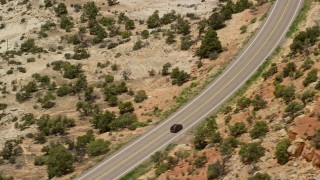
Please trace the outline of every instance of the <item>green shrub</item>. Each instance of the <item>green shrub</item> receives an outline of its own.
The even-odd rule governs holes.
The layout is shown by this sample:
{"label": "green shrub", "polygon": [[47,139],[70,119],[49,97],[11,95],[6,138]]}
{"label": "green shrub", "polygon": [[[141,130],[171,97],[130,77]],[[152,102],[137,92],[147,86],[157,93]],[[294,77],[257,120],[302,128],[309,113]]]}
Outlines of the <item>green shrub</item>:
{"label": "green shrub", "polygon": [[221,143],[222,139],[220,132],[216,132],[212,133],[212,135],[210,139],[210,143],[214,144],[219,143]]}
{"label": "green shrub", "polygon": [[199,20],[200,18],[200,17],[193,13],[187,13],[186,16],[187,17],[192,20]]}
{"label": "green shrub", "polygon": [[95,44],[101,42],[102,42],[103,39],[107,37],[108,34],[107,33],[105,29],[96,22],[95,22],[93,26],[90,29],[90,35],[95,35],[95,39],[94,37],[93,41]]}
{"label": "green shrub", "polygon": [[251,1],[247,0],[240,0],[238,1],[237,1],[234,7],[235,7],[235,13],[238,13],[244,11],[244,10],[249,8],[253,6],[253,3]]}
{"label": "green shrub", "polygon": [[297,70],[297,68],[294,62],[290,62],[285,65],[287,66],[283,68],[283,76],[284,78],[289,76],[292,77],[293,77],[294,74]]}
{"label": "green shrub", "polygon": [[265,80],[272,76],[278,72],[277,65],[276,63],[272,63],[270,68],[262,74],[262,76],[264,79]]}
{"label": "green shrub", "polygon": [[54,9],[56,13],[56,14],[59,18],[60,16],[68,14],[67,8],[65,4],[63,3],[59,3],[57,7],[55,8]]}
{"label": "green shrub", "polygon": [[51,6],[53,5],[51,1],[51,0],[44,0],[45,8],[53,7]]}
{"label": "green shrub", "polygon": [[160,20],[161,24],[166,25],[171,23],[176,20],[177,16],[176,18],[175,11],[172,11],[169,13],[164,14],[162,18]]}
{"label": "green shrub", "polygon": [[17,102],[22,103],[26,101],[31,98],[31,94],[29,93],[24,92],[20,92],[16,94],[16,101],[19,101]]}
{"label": "green shrub", "polygon": [[39,97],[37,101],[41,103],[42,107],[42,108],[49,109],[53,107],[54,105],[55,107],[55,102],[51,101],[56,99],[56,98],[53,94],[53,93],[49,91],[41,98]]}
{"label": "green shrub", "polygon": [[191,40],[191,36],[182,36],[181,39],[181,44],[180,49],[183,50],[189,50],[190,48],[194,43],[195,42]]}
{"label": "green shrub", "polygon": [[24,114],[21,118],[21,122],[23,123],[19,124],[19,128],[20,130],[24,130],[28,128],[32,125],[35,124],[36,119],[32,113],[28,113]]}
{"label": "green shrub", "polygon": [[223,20],[227,20],[232,19],[232,15],[235,11],[235,9],[233,1],[230,1],[228,0],[226,4],[227,5],[222,5],[222,7],[220,11],[221,16]]}
{"label": "green shrub", "polygon": [[309,72],[308,72],[307,76],[303,82],[303,85],[306,87],[310,84],[317,81],[318,79],[318,75],[317,77],[318,71],[317,69],[313,69]]}
{"label": "green shrub", "polygon": [[20,50],[23,52],[38,53],[42,52],[43,50],[43,48],[37,47],[35,43],[34,39],[28,39],[23,43],[21,45]]}
{"label": "green shrub", "polygon": [[235,137],[237,137],[247,132],[247,127],[246,129],[245,123],[241,122],[236,122],[233,126],[229,126],[229,130],[231,135]]}
{"label": "green shrub", "polygon": [[219,160],[213,163],[208,165],[207,175],[207,179],[210,180],[214,180],[224,175],[225,173],[225,168],[223,162],[222,164]]}
{"label": "green shrub", "polygon": [[204,166],[204,165],[207,161],[207,158],[205,154],[201,156],[196,158],[194,161],[194,165],[196,168],[200,168]]}
{"label": "green shrub", "polygon": [[289,103],[285,109],[285,113],[286,112],[290,115],[292,119],[295,118],[298,113],[303,110],[304,106],[303,104],[297,101],[293,101]]}
{"label": "green shrub", "polygon": [[144,39],[148,39],[149,37],[149,31],[147,30],[143,30],[141,33],[142,38]]}
{"label": "green shrub", "polygon": [[135,51],[140,49],[144,47],[144,45],[142,41],[140,40],[139,40],[136,42],[135,43],[133,47],[134,52]]}
{"label": "green shrub", "polygon": [[17,156],[21,155],[23,151],[21,147],[19,146],[20,142],[17,140],[6,140],[2,149],[0,152],[0,155],[4,160],[8,160],[13,159],[13,162]]}
{"label": "green shrub", "polygon": [[13,69],[11,69],[7,71],[6,74],[11,75],[9,74],[13,74]]}
{"label": "green shrub", "polygon": [[90,56],[89,52],[84,48],[80,46],[78,46],[74,48],[74,52],[75,52],[73,56],[72,57],[72,58],[77,60],[88,59]]}
{"label": "green shrub", "polygon": [[125,31],[121,33],[121,37],[124,39],[126,39],[130,37],[131,36],[131,32],[129,31]]}
{"label": "green shrub", "polygon": [[275,96],[275,97],[280,98],[280,97],[286,102],[284,103],[289,103],[293,100],[295,99],[295,88],[292,86],[277,85],[275,88],[274,92],[273,92]]}
{"label": "green shrub", "polygon": [[155,11],[152,15],[148,17],[147,22],[148,28],[155,28],[160,26],[161,24],[160,22],[159,11]]}
{"label": "green shrub", "polygon": [[174,43],[175,42],[177,41],[175,39],[176,35],[175,37],[174,32],[170,31],[168,31],[166,35],[167,35],[166,41],[167,45],[168,43],[169,45]]}
{"label": "green shrub", "polygon": [[252,101],[250,98],[244,97],[242,97],[238,99],[237,102],[237,107],[241,110],[245,109],[249,107],[251,105]]}
{"label": "green shrub", "polygon": [[56,176],[59,177],[60,177],[73,171],[73,165],[72,167],[73,161],[73,155],[63,146],[61,145],[59,145],[49,150],[47,162],[47,170],[49,179],[50,179]]}
{"label": "green shrub", "polygon": [[46,164],[46,160],[48,160],[43,156],[37,156],[34,161],[34,165],[37,166],[41,166]]}
{"label": "green shrub", "polygon": [[310,69],[311,69],[312,66],[315,62],[309,58],[307,58],[301,66],[301,69],[304,71]]}
{"label": "green shrub", "polygon": [[37,133],[34,138],[35,142],[39,144],[43,144],[47,142],[46,137],[47,136],[43,133]]}
{"label": "green shrub", "polygon": [[99,21],[99,23],[103,25],[104,26],[110,26],[114,24],[115,24],[115,22],[114,18],[110,17],[102,17]]}
{"label": "green shrub", "polygon": [[78,151],[80,150],[81,152],[81,149],[86,148],[87,144],[95,140],[95,138],[92,130],[88,130],[85,135],[81,136],[79,136],[77,137],[77,141],[75,145],[75,147]]}
{"label": "green shrub", "polygon": [[219,148],[219,151],[224,155],[230,155],[233,151],[238,145],[238,142],[236,138],[232,136],[231,136],[227,138],[223,141],[223,142]]}
{"label": "green shrub", "polygon": [[160,165],[167,157],[167,154],[160,151],[155,152],[152,156],[151,154],[151,158],[152,162],[156,164],[156,165]]}
{"label": "green shrub", "polygon": [[68,38],[68,43],[75,45],[82,43],[81,42],[79,36],[76,34],[71,36]]}
{"label": "green shrub", "polygon": [[222,52],[222,47],[221,43],[218,38],[217,34],[214,30],[210,29],[209,29],[206,34],[202,41],[201,40],[201,45],[199,49],[197,51],[197,55],[201,57],[202,58],[207,58],[211,55],[210,54],[218,53]]}
{"label": "green shrub", "polygon": [[156,176],[158,176],[165,172],[166,171],[170,169],[170,167],[169,163],[163,163],[158,166],[157,167],[155,171]]}
{"label": "green shrub", "polygon": [[84,12],[83,10],[84,15],[90,19],[95,19],[99,11],[97,5],[96,7],[95,2],[91,1],[92,2],[88,2],[85,4],[83,6]]}
{"label": "green shrub", "polygon": [[60,21],[60,28],[63,29],[64,29],[68,32],[70,32],[71,28],[75,27],[74,26],[74,23],[72,21],[72,17],[65,16],[61,16]]}
{"label": "green shrub", "polygon": [[182,70],[178,70],[180,69],[177,67],[173,69],[171,73],[172,83],[173,85],[177,84],[179,86],[183,85],[185,83],[189,80],[190,76],[188,73]]}
{"label": "green shrub", "polygon": [[278,163],[282,165],[286,164],[289,160],[290,155],[287,150],[291,143],[290,142],[288,139],[284,139],[280,141],[276,146],[275,156],[277,160]]}
{"label": "green shrub", "polygon": [[97,130],[98,128],[99,130],[99,132],[102,133],[110,131],[111,129],[109,124],[113,121],[115,120],[116,116],[114,113],[115,112],[110,112],[106,110],[105,112],[101,112],[94,114],[93,118],[91,122]]}
{"label": "green shrub", "polygon": [[148,98],[148,97],[145,91],[143,90],[139,90],[134,97],[134,101],[137,103],[142,102]]}
{"label": "green shrub", "polygon": [[63,71],[63,77],[69,79],[73,79],[79,77],[80,77],[81,73],[82,73],[81,64],[73,65],[72,65],[69,63],[65,63],[62,65]]}
{"label": "green shrub", "polygon": [[169,68],[171,67],[171,63],[167,62],[169,63],[164,64],[162,70],[161,75],[162,73],[162,77],[163,76],[169,75]]}
{"label": "green shrub", "polygon": [[130,128],[130,126],[137,122],[137,118],[135,114],[131,113],[124,113],[119,116],[113,121],[109,124],[111,129],[112,130],[116,131],[120,129],[126,128]]}
{"label": "green shrub", "polygon": [[304,104],[305,105],[309,102],[313,101],[314,99],[314,97],[316,93],[314,90],[309,90],[311,89],[307,90],[304,92],[303,93],[301,96],[301,100]]}
{"label": "green shrub", "polygon": [[135,25],[133,20],[129,19],[125,22],[125,29],[127,30],[131,30],[135,29]]}
{"label": "green shrub", "polygon": [[[3,5],[7,3],[7,1],[5,0],[0,0],[0,4]],[[2,18],[1,19],[2,21]]]}
{"label": "green shrub", "polygon": [[267,123],[264,121],[257,121],[254,126],[252,130],[250,131],[250,135],[252,139],[255,139],[260,138],[265,136],[269,130],[268,127]]}
{"label": "green shrub", "polygon": [[71,93],[72,91],[72,87],[71,87],[67,84],[63,84],[63,85],[59,87],[56,91],[57,96],[62,97],[67,95]]}
{"label": "green shrub", "polygon": [[205,148],[207,146],[208,142],[206,140],[206,135],[207,129],[204,127],[199,127],[196,132],[193,142],[194,145],[196,150],[201,150]]}
{"label": "green shrub", "polygon": [[90,116],[94,114],[99,111],[99,109],[97,105],[92,103],[93,102],[87,102],[79,101],[76,105],[76,110],[80,112],[82,116]]}
{"label": "green shrub", "polygon": [[35,58],[31,57],[33,58],[27,58],[27,63],[35,62],[36,61]]}
{"label": "green shrub", "polygon": [[37,122],[38,128],[40,132],[48,136],[49,135],[64,135],[67,129],[75,126],[75,122],[74,119],[68,118],[66,116],[62,116],[60,115],[56,117],[52,118],[48,115],[42,115],[38,121]]}
{"label": "green shrub", "polygon": [[178,21],[175,27],[176,27],[176,31],[178,34],[187,35],[191,32],[190,29],[191,27],[188,21],[187,20],[183,20],[183,18],[178,18]]}
{"label": "green shrub", "polygon": [[217,12],[215,12],[208,18],[207,22],[209,27],[213,29],[213,30],[217,30],[222,28],[225,27],[224,20],[222,16]]}
{"label": "green shrub", "polygon": [[299,53],[303,53],[305,51],[311,46],[312,46],[316,43],[317,39],[320,35],[320,30],[319,26],[312,26],[314,27],[307,28],[307,30],[306,31],[302,31],[297,35],[295,36],[291,45],[290,44],[290,48],[293,54]]}
{"label": "green shrub", "polygon": [[109,151],[109,148],[110,142],[106,141],[102,139],[99,139],[92,141],[86,145],[87,152],[89,156],[97,156],[105,154]]}
{"label": "green shrub", "polygon": [[266,108],[267,104],[267,101],[263,99],[262,98],[260,95],[256,95],[255,97],[256,98],[252,100],[252,104],[254,108],[254,111],[258,111],[258,110]]}
{"label": "green shrub", "polygon": [[260,145],[262,144],[258,143],[250,143],[242,146],[239,152],[240,157],[242,162],[246,164],[250,164],[256,162],[262,157],[265,155],[265,148]]}
{"label": "green shrub", "polygon": [[43,23],[41,26],[41,30],[44,31],[46,31],[51,29],[57,26],[56,25],[55,23],[50,21],[46,21],[44,25]]}
{"label": "green shrub", "polygon": [[6,109],[8,105],[4,103],[0,103],[0,110],[5,110]]}
{"label": "green shrub", "polygon": [[116,1],[118,0],[108,0],[108,5],[111,6],[118,4],[119,2]]}

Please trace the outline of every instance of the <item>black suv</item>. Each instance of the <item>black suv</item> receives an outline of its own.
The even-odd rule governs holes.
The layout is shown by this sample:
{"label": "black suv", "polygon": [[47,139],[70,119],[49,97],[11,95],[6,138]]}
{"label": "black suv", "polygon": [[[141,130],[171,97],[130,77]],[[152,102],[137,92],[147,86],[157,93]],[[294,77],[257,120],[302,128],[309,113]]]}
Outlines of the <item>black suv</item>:
{"label": "black suv", "polygon": [[173,124],[170,128],[170,132],[175,133],[179,132],[182,128],[183,130],[183,126],[180,124]]}

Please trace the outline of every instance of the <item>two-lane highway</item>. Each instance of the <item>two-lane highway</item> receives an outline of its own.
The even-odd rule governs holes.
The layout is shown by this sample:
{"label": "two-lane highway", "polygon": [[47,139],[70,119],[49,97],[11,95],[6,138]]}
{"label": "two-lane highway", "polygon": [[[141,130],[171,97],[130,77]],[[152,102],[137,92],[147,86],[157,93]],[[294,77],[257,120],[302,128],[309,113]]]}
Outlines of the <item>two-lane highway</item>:
{"label": "two-lane highway", "polygon": [[[109,180],[118,179],[147,159],[155,152],[163,148],[182,134],[186,133],[189,129],[198,123],[206,117],[218,109],[218,107],[239,89],[246,81],[258,68],[269,55],[276,49],[283,39],[289,27],[293,21],[303,3],[303,0],[277,0],[270,10],[269,15],[259,30],[239,55],[239,57],[233,61],[219,78],[211,84],[199,95],[173,115],[130,144],[127,145],[116,153],[86,172],[77,179],[82,180],[90,180],[94,179]],[[184,129],[177,134],[170,133],[169,129],[171,125],[177,123],[183,124]]]}

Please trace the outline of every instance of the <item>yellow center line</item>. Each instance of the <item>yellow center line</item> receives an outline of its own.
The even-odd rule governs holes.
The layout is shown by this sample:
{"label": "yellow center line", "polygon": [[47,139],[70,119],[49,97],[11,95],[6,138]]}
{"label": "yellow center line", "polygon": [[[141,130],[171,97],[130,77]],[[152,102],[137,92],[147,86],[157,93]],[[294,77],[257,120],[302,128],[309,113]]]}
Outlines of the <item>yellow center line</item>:
{"label": "yellow center line", "polygon": [[[269,40],[272,36],[272,35],[277,28],[279,24],[283,18],[286,11],[288,7],[288,2],[290,1],[287,1],[284,11],[283,11],[279,20],[267,39],[259,49],[253,58],[252,58],[247,62],[246,66],[241,69],[241,71],[240,71],[220,90],[213,96],[202,105],[194,111],[188,116],[186,117],[178,123],[181,123],[188,119],[188,118],[194,114],[203,107],[208,104],[208,102],[212,100],[214,98],[222,91],[238,76],[250,63],[259,53]],[[151,144],[159,139],[165,135],[167,131],[164,131],[162,134],[155,139],[150,142],[142,148],[134,153],[124,160],[122,161],[118,164],[102,174],[98,177],[95,179],[98,179],[114,169],[117,168],[125,163],[126,160],[130,159],[137,154],[143,150]]]}
{"label": "yellow center line", "polygon": [[269,41],[272,36],[272,35],[277,28],[279,24],[283,18],[285,13],[283,13],[287,10],[288,4],[289,1],[287,1],[284,11],[283,11],[281,16],[275,27],[274,27],[272,31],[267,39],[258,50],[256,53],[247,63],[231,80],[216,93],[215,94],[215,95],[210,98],[198,108],[192,113],[188,116],[180,121],[179,123],[181,123],[188,119],[191,116],[197,111],[206,105],[213,99],[229,85],[238,75],[242,73],[242,71],[246,69],[247,66],[251,63],[264,47],[268,41]]}

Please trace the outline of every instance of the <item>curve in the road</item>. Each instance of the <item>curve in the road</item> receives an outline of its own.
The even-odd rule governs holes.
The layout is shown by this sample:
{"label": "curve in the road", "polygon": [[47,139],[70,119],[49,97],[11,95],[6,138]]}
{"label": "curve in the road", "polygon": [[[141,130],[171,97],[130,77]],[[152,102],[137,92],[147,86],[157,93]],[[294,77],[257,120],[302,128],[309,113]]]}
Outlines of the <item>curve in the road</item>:
{"label": "curve in the road", "polygon": [[[278,5],[281,1],[284,2],[286,0],[278,0],[273,7],[271,12],[263,26],[249,45],[245,49],[237,59],[236,61],[232,62],[231,66],[212,84],[204,91],[202,93],[172,116],[151,131],[117,153],[83,175],[78,179],[92,179],[99,178],[103,177],[103,179],[117,179],[126,173],[151,156],[155,152],[162,148],[182,134],[209,114],[215,109],[219,106],[234,93],[237,89],[243,85],[246,81],[257,69],[263,62],[274,50],[283,38],[285,34],[293,20],[301,4],[302,0],[299,0],[295,8],[290,17],[290,22],[287,26],[284,31],[280,33],[281,35],[270,50],[268,54],[259,62],[257,66],[252,69],[252,72],[243,79],[240,84],[233,88],[227,96],[222,99],[210,109],[201,116],[194,121],[188,126],[180,133],[176,136],[171,137],[167,134],[168,130],[167,128],[163,128],[166,124],[179,115],[187,109],[201,98],[216,85],[219,84],[220,80],[226,76],[232,73],[232,72],[229,73],[237,64],[246,54],[250,49],[259,39],[261,34],[264,30],[269,28],[267,26],[269,21],[272,21],[273,15],[276,16],[275,10]],[[282,11],[279,19],[274,27],[272,27],[271,32],[263,42],[260,48],[255,52],[253,57],[249,61],[245,63],[245,66],[228,80],[228,83],[224,83],[221,89],[214,93],[214,96],[209,97],[209,99],[205,99],[204,103],[199,102],[201,105],[191,112],[188,112],[187,117],[183,117],[179,122],[183,122],[187,120],[202,108],[208,105],[212,99],[216,98],[221,92],[226,91],[228,87],[250,64],[259,54],[261,50],[265,47],[267,43],[273,35],[276,30],[281,22],[285,18],[289,2],[295,1],[296,0],[288,0],[286,2],[284,10]],[[170,138],[160,146],[153,148],[149,153],[144,155],[139,161],[133,159],[140,152],[147,149],[148,145],[151,145],[165,136],[167,136]],[[134,149],[137,144],[143,141],[153,134],[154,132],[156,137],[149,141],[146,140],[146,145],[137,148],[137,151],[130,153],[130,148]],[[129,155],[122,160],[104,171],[101,168],[109,163],[111,164],[114,162],[111,160],[117,161],[116,157],[123,158],[119,155],[125,155],[124,152]],[[120,171],[121,167],[126,165],[131,158],[132,160],[131,165],[126,169],[124,171],[118,172],[113,174],[115,176],[104,176],[119,167],[119,171]],[[100,171],[97,174],[96,171]]]}

